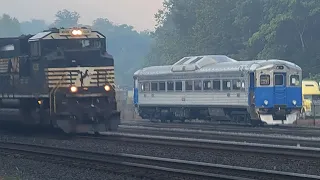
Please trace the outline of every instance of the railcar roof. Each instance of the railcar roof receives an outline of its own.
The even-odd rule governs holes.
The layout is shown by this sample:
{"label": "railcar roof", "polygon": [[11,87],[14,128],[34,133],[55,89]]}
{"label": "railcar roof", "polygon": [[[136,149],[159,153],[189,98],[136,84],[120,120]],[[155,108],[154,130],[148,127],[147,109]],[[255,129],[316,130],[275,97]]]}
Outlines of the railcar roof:
{"label": "railcar roof", "polygon": [[259,68],[266,66],[279,64],[284,65],[290,68],[294,69],[301,70],[301,68],[295,64],[287,61],[275,59],[263,60],[239,61],[235,60],[223,55],[206,55],[204,56],[195,56],[185,57],[181,59],[172,65],[156,66],[146,67],[135,72],[133,76],[148,75],[157,75],[170,74],[182,72],[186,73],[189,72],[199,73],[212,72],[224,72],[245,71],[253,71]]}

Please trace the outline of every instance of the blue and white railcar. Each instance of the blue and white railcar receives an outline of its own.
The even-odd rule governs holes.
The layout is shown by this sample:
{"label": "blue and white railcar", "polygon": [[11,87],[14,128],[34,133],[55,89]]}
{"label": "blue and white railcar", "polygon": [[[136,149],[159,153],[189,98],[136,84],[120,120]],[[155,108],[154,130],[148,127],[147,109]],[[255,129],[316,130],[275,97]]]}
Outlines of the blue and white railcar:
{"label": "blue and white railcar", "polygon": [[301,81],[302,71],[300,67],[290,62],[281,60],[267,60],[237,61],[226,56],[220,55],[207,55],[203,56],[198,56],[186,57],[171,65],[147,67],[137,71],[134,75],[134,103],[138,110],[139,114],[142,118],[153,119],[161,119],[162,121],[180,119],[180,120],[191,119],[227,120],[254,124],[258,123],[269,124],[292,124],[299,116],[302,105],[302,94]]}

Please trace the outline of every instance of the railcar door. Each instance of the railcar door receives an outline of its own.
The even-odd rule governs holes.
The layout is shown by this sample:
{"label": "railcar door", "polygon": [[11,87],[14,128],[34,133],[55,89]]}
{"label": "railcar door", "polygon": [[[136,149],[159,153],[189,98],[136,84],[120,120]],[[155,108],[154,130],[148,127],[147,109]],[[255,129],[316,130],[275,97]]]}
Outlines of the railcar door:
{"label": "railcar door", "polygon": [[274,72],[274,105],[285,105],[286,103],[286,73],[281,72],[281,73]]}
{"label": "railcar door", "polygon": [[133,101],[134,105],[137,105],[138,103],[138,96],[139,91],[138,87],[139,89],[139,84],[137,79],[138,78],[134,77],[134,82],[133,97]]}
{"label": "railcar door", "polygon": [[252,72],[251,71],[249,78],[250,78],[249,81],[250,82],[249,89],[249,105],[251,106],[255,104],[254,96],[255,84],[255,74]]}

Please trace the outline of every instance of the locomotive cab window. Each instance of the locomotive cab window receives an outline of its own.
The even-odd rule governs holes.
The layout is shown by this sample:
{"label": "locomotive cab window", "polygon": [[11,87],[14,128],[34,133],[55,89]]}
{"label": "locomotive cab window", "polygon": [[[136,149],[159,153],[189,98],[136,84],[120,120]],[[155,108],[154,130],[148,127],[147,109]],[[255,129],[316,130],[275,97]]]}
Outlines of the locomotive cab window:
{"label": "locomotive cab window", "polygon": [[290,86],[299,86],[300,85],[299,76],[300,75],[291,75],[290,78]]}
{"label": "locomotive cab window", "polygon": [[40,42],[38,41],[33,41],[35,42],[30,42],[30,52],[31,56],[40,56]]}
{"label": "locomotive cab window", "polygon": [[280,86],[284,85],[284,76],[281,74],[275,74],[274,77],[274,85],[279,86]]}
{"label": "locomotive cab window", "polygon": [[231,90],[231,81],[229,80],[224,80],[223,83],[223,90]]}
{"label": "locomotive cab window", "polygon": [[270,85],[270,75],[260,75],[260,85]]}
{"label": "locomotive cab window", "polygon": [[165,91],[165,82],[159,82],[159,91]]}
{"label": "locomotive cab window", "polygon": [[188,80],[190,81],[185,81],[185,90],[188,91],[192,91],[193,89],[193,81],[192,81]]}
{"label": "locomotive cab window", "polygon": [[175,91],[182,91],[182,82],[180,81],[176,81],[175,84]]}
{"label": "locomotive cab window", "polygon": [[210,90],[212,87],[211,83],[212,85],[211,81],[207,80],[204,80],[203,83],[203,89],[206,90]]}
{"label": "locomotive cab window", "polygon": [[169,91],[173,91],[174,89],[174,82],[170,81],[168,82],[167,83],[167,90]]}
{"label": "locomotive cab window", "polygon": [[152,82],[151,85],[151,91],[158,91],[158,83],[156,82]]}

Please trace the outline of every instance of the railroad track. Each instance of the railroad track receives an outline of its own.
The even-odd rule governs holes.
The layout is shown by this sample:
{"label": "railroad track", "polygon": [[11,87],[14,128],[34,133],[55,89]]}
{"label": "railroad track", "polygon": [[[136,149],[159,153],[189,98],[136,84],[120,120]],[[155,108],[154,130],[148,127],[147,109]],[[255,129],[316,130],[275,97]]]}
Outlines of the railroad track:
{"label": "railroad track", "polygon": [[254,127],[243,125],[226,124],[212,123],[195,123],[191,122],[185,123],[155,123],[143,121],[126,121],[121,124],[120,127],[125,126],[139,126],[146,127],[169,128],[179,128],[212,131],[236,132],[256,133],[263,134],[276,134],[293,135],[309,137],[320,137],[320,127],[308,127],[286,126],[272,126],[258,127]]}
{"label": "railroad track", "polygon": [[250,168],[198,162],[164,158],[127,154],[121,154],[99,153],[95,152],[44,146],[27,144],[0,142],[0,153],[20,155],[20,158],[35,158],[42,161],[47,160],[66,165],[95,168],[96,169],[110,171],[120,173],[130,174],[141,177],[148,177],[154,179],[162,179],[170,177],[170,179],[178,179],[182,177],[187,177],[193,179],[209,179],[232,180],[266,179],[296,180],[300,179],[309,180],[320,180],[320,176],[283,172]]}
{"label": "railroad track", "polygon": [[174,137],[180,137],[202,139],[220,140],[227,141],[246,142],[267,144],[282,145],[296,146],[313,147],[320,147],[320,138],[301,137],[295,136],[288,136],[272,134],[273,135],[267,134],[257,134],[238,132],[230,132],[212,131],[200,130],[202,131],[192,129],[170,128],[161,128],[138,126],[127,126],[123,125],[119,128],[119,132],[124,133],[136,134],[147,135],[156,135]]}
{"label": "railroad track", "polygon": [[315,148],[309,147],[277,145],[263,144],[243,142],[238,142],[215,140],[202,139],[182,138],[176,137],[158,136],[144,135],[107,132],[101,134],[105,135],[99,137],[89,136],[77,136],[77,138],[83,138],[107,141],[126,142],[131,143],[152,144],[166,146],[170,146],[182,148],[191,148],[205,150],[219,150],[235,152],[242,152],[256,154],[262,154],[275,156],[279,156],[287,158],[314,160],[320,160],[320,148]]}

